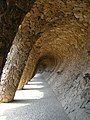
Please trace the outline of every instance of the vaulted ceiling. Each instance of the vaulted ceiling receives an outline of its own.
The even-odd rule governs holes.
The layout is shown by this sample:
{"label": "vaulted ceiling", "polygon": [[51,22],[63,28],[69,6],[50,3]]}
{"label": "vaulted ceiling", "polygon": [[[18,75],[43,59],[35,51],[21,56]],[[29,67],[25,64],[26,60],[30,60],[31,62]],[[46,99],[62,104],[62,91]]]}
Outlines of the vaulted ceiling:
{"label": "vaulted ceiling", "polygon": [[[80,105],[83,100],[85,110],[87,109],[87,105],[90,101],[89,93],[90,85],[90,0],[35,0],[37,1],[31,0],[1,0],[0,9],[0,38],[0,66],[3,71],[1,79],[0,94],[1,92],[0,101],[3,102],[8,102],[13,100],[15,93],[17,89],[22,89],[25,84],[37,73],[41,73],[49,83],[57,97],[57,98],[61,103],[66,112],[71,118],[77,116],[81,117],[78,114],[77,109],[83,117],[82,118],[86,117],[83,115],[89,116],[83,113]],[[7,61],[6,59],[7,56]],[[5,62],[5,67],[4,65]]]}

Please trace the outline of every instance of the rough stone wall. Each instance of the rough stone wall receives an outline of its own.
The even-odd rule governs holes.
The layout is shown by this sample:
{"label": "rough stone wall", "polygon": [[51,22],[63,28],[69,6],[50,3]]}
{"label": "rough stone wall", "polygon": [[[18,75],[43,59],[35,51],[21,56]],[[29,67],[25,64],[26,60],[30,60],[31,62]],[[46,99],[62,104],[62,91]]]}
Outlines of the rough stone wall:
{"label": "rough stone wall", "polygon": [[[79,56],[77,55],[73,55],[68,61],[67,59],[60,65],[62,66],[58,66],[58,69],[51,75],[47,73],[43,73],[45,78],[47,74],[47,82],[48,80],[50,84],[58,99],[60,101],[66,112],[72,120],[89,120],[90,118],[90,86],[90,77],[89,79],[90,73],[90,60],[85,60]],[[51,76],[49,78],[48,77],[48,76]]]}
{"label": "rough stone wall", "polygon": [[[61,103],[64,109],[68,115],[71,119],[72,120],[89,120],[90,118],[90,1],[88,0],[77,0],[79,1],[73,0],[51,0],[45,1],[41,0],[37,0],[32,9],[27,15],[24,21],[20,27],[21,28],[22,28],[20,35],[18,37],[18,33],[14,43],[8,56],[6,64],[2,75],[1,88],[4,88],[4,90],[1,89],[2,97],[0,96],[1,97],[1,101],[6,102],[12,100],[12,97],[5,98],[6,95],[6,97],[12,93],[9,88],[8,83],[11,84],[10,88],[13,87],[11,82],[15,82],[16,86],[13,92],[13,98],[17,87],[17,85],[20,90],[24,85],[26,83],[27,83],[34,74],[40,70],[43,76],[48,82],[52,88],[57,98]],[[13,66],[17,66],[14,70]],[[16,55],[15,54],[15,50],[17,50]],[[15,60],[19,62],[16,64]],[[20,73],[16,72],[20,70]],[[9,90],[5,90],[6,88],[9,89]],[[9,59],[10,57],[11,55],[11,60]],[[17,73],[17,78],[15,77],[16,75]],[[23,75],[22,73],[23,70]],[[5,74],[8,73],[10,74]],[[20,79],[21,76],[21,81]],[[18,85],[19,82],[19,87]]]}
{"label": "rough stone wall", "polygon": [[[21,81],[23,80],[25,84],[26,79],[28,82],[32,76],[32,69],[34,72],[38,60],[43,62],[40,65],[45,64],[44,57],[45,56],[47,56],[47,60],[49,56],[53,55],[53,61],[55,60],[55,62],[50,61],[50,60],[46,62],[48,66],[44,68],[40,68],[40,66],[37,66],[37,69],[39,69],[43,71],[41,72],[45,78],[51,86],[56,96],[61,103],[64,108],[66,112],[72,120],[89,120],[90,116],[89,115],[90,110],[89,106],[90,102],[90,92],[89,94],[90,88],[90,57],[88,53],[88,46],[89,40],[87,34],[88,36],[88,29],[86,30],[83,25],[81,28],[80,25],[76,20],[70,21],[70,20],[66,22],[66,20],[55,24],[55,26],[43,33],[41,37],[38,39],[33,48],[28,59],[27,63],[22,76]],[[43,58],[42,60],[40,59]]]}

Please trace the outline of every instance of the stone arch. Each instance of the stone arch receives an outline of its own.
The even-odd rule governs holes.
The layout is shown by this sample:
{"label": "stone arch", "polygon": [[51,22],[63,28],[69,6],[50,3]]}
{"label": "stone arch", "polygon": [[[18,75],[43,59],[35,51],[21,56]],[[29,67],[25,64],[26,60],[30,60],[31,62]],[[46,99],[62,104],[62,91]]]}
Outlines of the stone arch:
{"label": "stone arch", "polygon": [[[63,25],[58,26],[60,25],[59,24],[44,32],[41,37],[37,40],[32,49],[29,55],[32,56],[32,60],[31,61],[36,61],[40,59],[41,57],[42,56],[47,55],[47,52],[49,56],[50,54],[55,55],[56,60],[54,69],[53,69],[52,73],[50,68],[49,71],[44,71],[43,73],[43,77],[45,77],[45,78],[51,86],[53,90],[59,101],[60,101],[66,112],[72,120],[72,116],[73,116],[73,120],[77,115],[78,118],[78,113],[76,113],[76,112],[78,108],[78,112],[82,111],[83,108],[80,108],[80,106],[78,106],[78,102],[79,104],[83,101],[84,104],[86,100],[88,104],[89,97],[87,95],[87,98],[84,96],[82,94],[82,91],[88,94],[88,92],[85,92],[88,88],[89,90],[89,84],[85,85],[84,82],[83,77],[87,70],[88,73],[89,69],[90,60],[88,57],[87,49],[86,44],[87,38],[84,32],[81,30],[76,21],[72,21],[76,23],[74,24],[72,24],[71,21],[66,22],[64,23],[62,22]],[[30,61],[30,57],[28,57],[28,64],[26,64],[25,71],[23,71],[23,76],[26,75],[26,77],[24,83],[22,87],[30,80],[30,74],[32,70],[32,68],[32,66],[30,70],[29,67],[31,63],[36,64],[33,66],[34,70],[37,62],[34,63]],[[82,116],[84,117],[82,118],[86,118],[87,116],[85,112],[82,112],[79,117]],[[73,112],[72,113],[70,112],[73,108],[74,109]],[[81,95],[84,99],[82,101],[81,97]],[[77,90],[80,88],[80,91]],[[85,116],[81,115],[84,114]],[[86,109],[85,107],[84,111]],[[29,74],[28,72],[29,70]],[[27,72],[27,76],[26,74]],[[83,86],[84,84],[84,88]]]}
{"label": "stone arch", "polygon": [[[52,27],[51,22],[52,24],[55,20],[57,23],[56,19],[56,16],[54,17],[58,9],[58,13],[60,11],[59,8],[61,7],[55,7],[58,3],[60,1],[56,2],[56,0],[54,5],[51,1],[51,4],[50,5],[50,1],[47,1],[37,0],[31,10],[25,17],[22,23],[23,24],[19,26],[19,29],[9,53],[7,59],[7,61],[3,70],[2,77],[1,76],[0,91],[1,95],[0,96],[0,101],[7,102],[12,100],[13,98],[17,87],[25,65],[25,60],[26,62],[29,53],[32,48],[33,45],[37,39],[41,36],[44,31],[50,27]],[[61,20],[63,16],[62,17],[62,13],[59,17],[57,15],[57,19],[60,19]],[[52,7],[52,6],[56,8],[55,12],[54,9]],[[52,16],[49,12],[48,11],[52,12]],[[45,9],[47,8],[48,8],[46,12]],[[21,62],[23,65],[20,64],[20,62],[21,60]],[[16,81],[14,86],[14,82],[15,81]],[[6,88],[4,91],[3,88]],[[12,90],[8,89],[11,88]],[[15,74],[15,75],[13,74],[14,72]],[[13,52],[16,51],[15,53]],[[17,63],[17,68],[16,66]],[[11,78],[12,80],[9,79]],[[13,61],[14,59],[14,63]],[[18,59],[19,61],[17,61]],[[16,79],[15,77],[16,75]],[[11,83],[12,81],[12,85]],[[22,54],[23,53],[25,54]]]}
{"label": "stone arch", "polygon": [[[44,70],[43,75],[51,86],[57,98],[61,103],[66,112],[72,120],[73,119],[84,119],[88,118],[87,115],[86,110],[87,112],[87,106],[89,102],[89,93],[90,85],[88,81],[90,81],[89,79],[90,65],[90,57],[88,53],[90,47],[89,46],[89,40],[90,36],[89,35],[90,25],[89,8],[90,2],[85,2],[85,0],[75,1],[74,0],[70,1],[54,0],[45,1],[41,0],[37,0],[32,8],[28,13],[24,19],[21,26],[19,26],[19,29],[9,53],[7,59],[7,61],[3,70],[3,72],[0,85],[0,102],[8,102],[12,100],[13,100],[15,93],[19,84],[21,88],[28,82],[28,81],[32,76],[36,66],[37,62],[41,57],[46,55],[48,52],[51,56],[51,54],[56,58],[54,64],[55,66],[52,72],[51,70],[53,69],[48,69],[48,71]],[[50,65],[52,64],[50,61]],[[29,65],[32,64],[31,66]]]}

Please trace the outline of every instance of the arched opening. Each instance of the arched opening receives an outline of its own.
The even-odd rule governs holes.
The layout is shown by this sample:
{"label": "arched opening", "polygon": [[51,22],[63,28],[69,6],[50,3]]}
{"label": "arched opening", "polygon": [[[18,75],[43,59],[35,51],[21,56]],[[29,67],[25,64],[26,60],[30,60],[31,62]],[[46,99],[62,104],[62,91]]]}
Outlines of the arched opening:
{"label": "arched opening", "polygon": [[51,73],[54,69],[54,66],[56,61],[54,60],[57,59],[53,56],[49,54],[51,53],[49,53],[45,55],[41,57],[40,57],[35,68],[35,70],[33,76],[36,74],[41,73],[39,74],[43,74],[45,71],[50,72],[51,70]]}

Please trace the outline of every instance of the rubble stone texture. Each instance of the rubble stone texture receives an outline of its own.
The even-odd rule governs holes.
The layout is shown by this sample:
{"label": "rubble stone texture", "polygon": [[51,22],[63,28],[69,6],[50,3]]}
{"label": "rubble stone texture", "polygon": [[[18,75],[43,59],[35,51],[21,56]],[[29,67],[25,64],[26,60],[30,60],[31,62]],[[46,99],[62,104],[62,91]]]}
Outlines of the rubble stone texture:
{"label": "rubble stone texture", "polygon": [[[17,88],[22,89],[25,84],[38,72],[42,74],[45,79],[51,86],[57,98],[68,115],[71,120],[90,120],[90,1],[88,0],[51,0],[36,0],[36,1],[30,11],[26,15],[21,25],[19,26],[18,31],[14,40],[6,61],[3,71],[1,79],[0,90],[0,102],[8,102],[13,100],[15,93]],[[2,56],[1,58],[2,63],[3,61]],[[18,3],[18,5],[23,5]],[[0,46],[3,44],[1,42]]]}
{"label": "rubble stone texture", "polygon": [[2,71],[2,70],[5,63],[7,54],[9,51],[12,44],[12,42],[15,36],[18,29],[18,28],[27,12],[30,10],[35,1],[36,0],[24,0],[26,1],[22,0],[0,0],[0,76]]}

